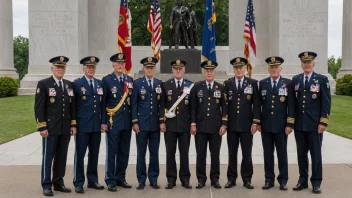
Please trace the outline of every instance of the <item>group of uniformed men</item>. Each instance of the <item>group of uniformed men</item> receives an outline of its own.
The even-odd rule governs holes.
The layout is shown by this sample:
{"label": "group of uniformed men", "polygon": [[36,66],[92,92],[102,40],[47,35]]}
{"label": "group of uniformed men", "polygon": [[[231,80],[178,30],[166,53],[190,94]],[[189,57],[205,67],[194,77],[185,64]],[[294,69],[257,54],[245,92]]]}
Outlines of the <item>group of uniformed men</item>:
{"label": "group of uniformed men", "polygon": [[[92,56],[83,58],[80,62],[83,66],[84,76],[72,82],[63,79],[69,59],[64,56],[53,57],[50,61],[53,75],[46,79],[39,81],[36,92],[35,103],[35,116],[38,130],[43,138],[43,155],[41,181],[44,196],[53,196],[52,185],[55,191],[72,192],[69,188],[65,187],[63,179],[65,172],[67,153],[70,136],[74,136],[75,143],[73,184],[77,193],[84,193],[84,157],[88,147],[88,161],[86,173],[89,188],[100,190],[105,188],[98,181],[97,167],[101,133],[106,133],[106,149],[105,182],[109,191],[116,192],[116,186],[131,188],[126,179],[126,169],[128,165],[132,128],[136,134],[137,158],[136,170],[138,183],[136,188],[140,190],[145,188],[147,177],[152,188],[158,189],[160,132],[164,133],[167,156],[166,167],[167,189],[172,189],[175,185],[178,176],[184,188],[190,189],[189,151],[191,134],[195,136],[195,141],[197,156],[196,163],[197,189],[203,188],[207,182],[206,163],[208,142],[211,157],[210,180],[213,188],[222,188],[219,182],[220,168],[219,160],[222,137],[227,131],[227,136],[229,156],[227,174],[228,181],[224,188],[236,187],[237,171],[237,151],[241,144],[242,158],[240,171],[244,188],[253,189],[251,181],[253,173],[252,154],[253,136],[257,131],[261,132],[264,153],[265,183],[262,189],[271,189],[275,184],[274,161],[274,151],[276,147],[279,170],[277,179],[281,190],[287,190],[288,173],[287,136],[295,129],[299,169],[299,180],[293,190],[297,191],[308,188],[308,151],[310,151],[312,162],[312,173],[311,180],[313,193],[319,193],[322,180],[322,157],[321,150],[323,134],[328,123],[331,104],[330,88],[327,77],[314,72],[316,52],[303,52],[299,54],[303,72],[290,80],[280,76],[284,59],[276,56],[267,58],[269,77],[259,82],[245,76],[247,60],[241,57],[234,58],[230,63],[233,67],[234,77],[227,80],[222,84],[215,81],[217,62],[209,60],[201,63],[205,80],[195,83],[183,78],[187,61],[177,60],[171,62],[173,78],[165,82],[154,77],[158,60],[152,56],[141,60],[145,76],[134,81],[130,76],[124,74],[126,56],[120,52],[110,57],[114,71],[99,81],[94,76],[99,58]],[[180,154],[180,169],[177,177],[177,168],[175,158],[177,143]],[[147,146],[150,152],[148,171],[146,165],[146,156]]]}

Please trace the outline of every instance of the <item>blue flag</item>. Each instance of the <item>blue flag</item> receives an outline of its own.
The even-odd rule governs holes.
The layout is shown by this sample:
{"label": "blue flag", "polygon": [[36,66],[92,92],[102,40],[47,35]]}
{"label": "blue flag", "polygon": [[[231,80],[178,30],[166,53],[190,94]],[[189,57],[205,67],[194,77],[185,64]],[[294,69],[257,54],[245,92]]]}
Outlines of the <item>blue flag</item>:
{"label": "blue flag", "polygon": [[215,24],[216,20],[215,7],[213,1],[214,0],[206,0],[206,7],[204,23],[203,35],[202,46],[202,56],[205,60],[209,60],[216,61],[216,53],[215,48],[216,44],[215,31]]}

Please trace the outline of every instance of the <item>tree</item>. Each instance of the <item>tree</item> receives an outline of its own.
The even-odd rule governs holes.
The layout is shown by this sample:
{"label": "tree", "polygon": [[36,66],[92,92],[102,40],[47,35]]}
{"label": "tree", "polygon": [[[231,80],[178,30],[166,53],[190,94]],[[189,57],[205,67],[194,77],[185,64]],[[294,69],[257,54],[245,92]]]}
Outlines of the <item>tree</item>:
{"label": "tree", "polygon": [[[133,45],[138,46],[149,46],[151,41],[151,36],[147,30],[147,26],[148,16],[152,0],[130,0],[129,4],[131,12],[132,18],[132,39]],[[218,46],[227,46],[229,41],[228,40],[228,22],[229,18],[228,13],[228,6],[229,0],[215,0],[215,9],[217,17],[216,28],[216,37]],[[177,6],[177,0],[160,0],[161,11],[162,21],[162,45],[169,46],[169,28],[170,24],[169,20],[171,11],[173,7]],[[183,5],[192,4],[192,8],[196,14],[198,25],[198,40],[202,41],[203,26],[205,10],[205,0],[183,0]]]}
{"label": "tree", "polygon": [[29,57],[28,42],[28,38],[26,38],[22,36],[16,36],[18,37],[14,37],[13,41],[14,53],[14,66],[17,70],[17,72],[19,75],[19,79],[22,80],[22,79],[28,72]]}
{"label": "tree", "polygon": [[337,75],[337,74],[339,70],[341,67],[341,59],[340,57],[336,60],[334,56],[331,56],[328,60],[328,72],[332,75],[335,80]]}

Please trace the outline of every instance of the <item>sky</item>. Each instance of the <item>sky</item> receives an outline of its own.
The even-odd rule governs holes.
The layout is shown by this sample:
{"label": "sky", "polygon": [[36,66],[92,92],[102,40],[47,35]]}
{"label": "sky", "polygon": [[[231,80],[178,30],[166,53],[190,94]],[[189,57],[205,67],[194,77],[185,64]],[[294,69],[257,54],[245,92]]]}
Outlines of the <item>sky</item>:
{"label": "sky", "polygon": [[[342,49],[342,26],[343,4],[343,0],[329,0],[329,18],[328,23],[329,27],[328,34],[328,53],[329,57],[331,56],[340,57]],[[28,0],[13,0],[13,30],[14,36],[22,35],[23,36],[28,37]]]}

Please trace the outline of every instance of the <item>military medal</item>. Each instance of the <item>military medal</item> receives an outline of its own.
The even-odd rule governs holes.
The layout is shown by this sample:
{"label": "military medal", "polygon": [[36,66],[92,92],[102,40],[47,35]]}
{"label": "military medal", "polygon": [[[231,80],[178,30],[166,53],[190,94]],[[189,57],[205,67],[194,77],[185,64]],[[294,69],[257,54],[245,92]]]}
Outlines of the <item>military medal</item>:
{"label": "military medal", "polygon": [[189,100],[186,99],[185,101],[185,105],[188,105],[189,104]]}
{"label": "military medal", "polygon": [[218,104],[219,103],[219,99],[216,99],[216,103]]}
{"label": "military medal", "polygon": [[72,97],[73,95],[74,97],[73,90],[72,89],[67,89],[68,95]]}
{"label": "military medal", "polygon": [[160,94],[158,94],[157,99],[158,100],[160,100]]}
{"label": "military medal", "polygon": [[82,100],[86,100],[86,96],[82,96]]}
{"label": "military medal", "polygon": [[102,96],[100,96],[100,102],[102,102]]}
{"label": "military medal", "polygon": [[128,96],[127,101],[128,105],[130,105],[130,98]]}
{"label": "military medal", "polygon": [[172,99],[172,97],[170,96],[168,96],[168,101],[171,101]]}
{"label": "military medal", "polygon": [[159,84],[157,88],[155,88],[156,93],[159,94],[162,92],[160,85]]}
{"label": "military medal", "polygon": [[285,101],[285,97],[283,96],[281,96],[280,99],[281,102],[284,102]]}
{"label": "military medal", "polygon": [[168,90],[167,95],[170,95],[168,96],[172,95],[172,90]]}
{"label": "military medal", "polygon": [[312,99],[316,99],[317,97],[316,93],[315,95],[314,93],[312,96]]}
{"label": "military medal", "polygon": [[221,91],[217,90],[214,92],[214,98],[221,98]]}
{"label": "military medal", "polygon": [[[114,86],[115,87],[111,88],[111,92],[114,94],[117,93],[117,88]],[[116,99],[116,96],[115,97]]]}
{"label": "military medal", "polygon": [[53,97],[50,98],[50,103],[54,103],[55,102],[55,98]]}
{"label": "military medal", "polygon": [[129,89],[128,91],[130,96],[131,94],[132,96],[132,89]]}
{"label": "military medal", "polygon": [[126,82],[127,88],[129,89],[133,89],[133,83],[131,82]]}
{"label": "military medal", "polygon": [[116,100],[116,94],[113,94],[113,96]]}
{"label": "military medal", "polygon": [[101,88],[97,88],[97,94],[99,95],[103,95],[103,89]]}
{"label": "military medal", "polygon": [[251,100],[251,95],[247,95],[247,100]]}
{"label": "military medal", "polygon": [[53,88],[49,88],[49,96],[56,96],[56,90]]}

